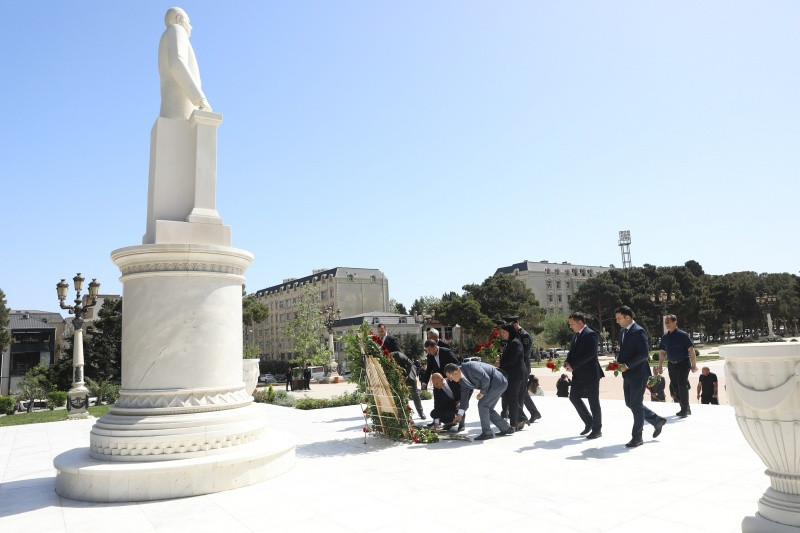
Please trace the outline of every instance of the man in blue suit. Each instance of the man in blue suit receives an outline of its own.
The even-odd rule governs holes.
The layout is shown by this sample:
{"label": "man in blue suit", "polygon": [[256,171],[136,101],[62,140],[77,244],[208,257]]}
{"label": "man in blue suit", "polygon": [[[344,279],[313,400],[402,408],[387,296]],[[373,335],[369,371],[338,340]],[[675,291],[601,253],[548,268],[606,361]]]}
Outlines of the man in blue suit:
{"label": "man in blue suit", "polygon": [[[601,408],[599,398],[599,383],[604,374],[597,357],[598,353],[598,334],[586,325],[586,316],[580,312],[574,312],[569,316],[568,323],[574,333],[570,348],[565,363],[565,369],[572,372],[573,376],[569,398],[585,425],[581,435],[587,435],[586,439],[594,439],[601,436],[602,421]],[[586,407],[583,401],[583,397],[587,398],[591,412]]]}
{"label": "man in blue suit", "polygon": [[647,333],[633,319],[633,313],[629,306],[620,306],[615,311],[616,322],[620,326],[619,349],[616,359],[620,366],[620,370],[623,374],[623,387],[625,402],[632,412],[634,421],[631,441],[626,443],[626,447],[632,448],[643,444],[642,436],[644,419],[655,427],[653,438],[657,437],[661,432],[666,420],[655,413],[643,404],[643,398],[648,378],[651,374],[649,363],[649,345]]}
{"label": "man in blue suit", "polygon": [[508,381],[500,370],[486,363],[474,361],[462,363],[460,367],[453,363],[447,364],[444,369],[447,378],[459,383],[461,387],[461,399],[457,415],[454,419],[454,423],[459,423],[468,407],[472,390],[479,390],[478,399],[478,409],[482,433],[473,440],[487,440],[495,437],[491,429],[492,423],[500,429],[499,435],[511,435],[515,430],[494,410],[495,406],[508,386]]}

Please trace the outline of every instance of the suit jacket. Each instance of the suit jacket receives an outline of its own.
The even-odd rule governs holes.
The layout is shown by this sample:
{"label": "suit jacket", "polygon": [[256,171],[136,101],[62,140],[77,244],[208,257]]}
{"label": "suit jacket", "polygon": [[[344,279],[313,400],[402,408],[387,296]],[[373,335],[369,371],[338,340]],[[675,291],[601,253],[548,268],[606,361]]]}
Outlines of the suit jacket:
{"label": "suit jacket", "polygon": [[620,332],[621,341],[619,351],[616,358],[618,362],[623,363],[628,367],[628,371],[623,373],[623,377],[633,377],[640,374],[648,376],[652,374],[649,363],[649,340],[646,331],[640,326],[634,322],[622,339],[622,329]]}
{"label": "suit jacket", "polygon": [[500,368],[506,372],[509,380],[519,380],[526,379],[525,374],[526,369],[523,361],[524,351],[522,343],[519,338],[515,338],[507,343],[503,351],[500,361]]}
{"label": "suit jacket", "polygon": [[451,421],[458,409],[457,404],[461,399],[461,388],[460,383],[447,379],[445,380],[453,393],[453,399],[450,398],[443,389],[433,388],[433,393],[434,407],[431,413],[432,418],[442,420]]}
{"label": "suit jacket", "polygon": [[416,367],[411,359],[401,352],[397,351],[398,352],[392,352],[391,355],[401,368],[406,378],[406,385],[416,388],[417,378],[417,372]]}
{"label": "suit jacket", "polygon": [[400,346],[398,338],[387,334],[383,341],[383,346],[390,352],[400,352]]}
{"label": "suit jacket", "polygon": [[565,362],[572,368],[573,380],[579,383],[597,381],[605,376],[602,369],[597,356],[598,352],[598,334],[586,326],[573,340]]}
{"label": "suit jacket", "polygon": [[473,387],[468,386],[463,380],[458,383],[461,385],[461,402],[459,409],[466,411],[469,405],[469,400],[473,389],[481,392],[484,396],[488,394],[491,388],[500,387],[504,389],[509,385],[506,377],[501,373],[499,369],[486,363],[475,361],[463,362],[460,368],[462,373]]}
{"label": "suit jacket", "polygon": [[531,336],[524,328],[520,328],[517,332],[518,337],[522,343],[523,349],[523,360],[529,375],[531,370],[530,356],[533,342]]}
{"label": "suit jacket", "polygon": [[440,347],[438,348],[439,362],[438,366],[433,355],[427,355],[427,367],[420,378],[422,383],[427,386],[431,374],[438,373],[445,375],[443,369],[449,363],[460,365],[461,363],[455,355],[449,348]]}

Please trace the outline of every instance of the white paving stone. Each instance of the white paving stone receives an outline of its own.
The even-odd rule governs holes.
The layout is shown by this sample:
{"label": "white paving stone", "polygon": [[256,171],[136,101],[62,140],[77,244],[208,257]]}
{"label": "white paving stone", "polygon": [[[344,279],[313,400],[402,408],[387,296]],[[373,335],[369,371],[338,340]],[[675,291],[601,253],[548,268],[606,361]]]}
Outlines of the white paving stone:
{"label": "white paving stone", "polygon": [[[359,406],[307,411],[268,406],[271,427],[292,433],[297,439],[297,464],[282,476],[242,489],[174,500],[120,504],[102,504],[71,501],[56,495],[52,458],[65,450],[86,446],[93,419],[0,428],[0,529],[1,533],[61,532],[105,530],[147,532],[203,531],[250,532],[284,530],[339,532],[404,532],[424,527],[436,532],[463,531],[631,532],[636,531],[740,531],[742,519],[755,513],[758,499],[769,483],[764,467],[741,435],[731,407],[692,405],[693,415],[683,421],[674,417],[675,404],[647,404],[669,420],[658,440],[650,438],[653,429],[645,426],[645,445],[630,451],[623,446],[630,438],[631,414],[620,400],[604,400],[603,438],[590,442],[576,435],[583,427],[569,401],[548,397],[535,399],[545,417],[518,434],[481,443],[446,441],[431,445],[409,445],[369,436],[365,445]],[[480,432],[475,413],[468,412],[468,433],[473,436]]]}

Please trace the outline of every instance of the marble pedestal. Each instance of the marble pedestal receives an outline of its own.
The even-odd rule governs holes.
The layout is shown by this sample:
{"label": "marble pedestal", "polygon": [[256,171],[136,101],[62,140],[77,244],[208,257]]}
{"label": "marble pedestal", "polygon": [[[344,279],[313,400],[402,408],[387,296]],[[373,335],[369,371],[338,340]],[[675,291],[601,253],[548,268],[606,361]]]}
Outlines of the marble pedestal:
{"label": "marble pedestal", "polygon": [[263,409],[254,402],[243,381],[241,317],[243,273],[253,260],[251,253],[229,247],[206,244],[152,244],[123,248],[112,252],[112,259],[122,271],[123,296],[122,341],[122,382],[119,399],[91,430],[89,450],[73,450],[55,458],[57,494],[72,499],[95,501],[137,501],[203,494],[252,484],[282,473],[293,465],[295,444],[289,436],[269,429]]}

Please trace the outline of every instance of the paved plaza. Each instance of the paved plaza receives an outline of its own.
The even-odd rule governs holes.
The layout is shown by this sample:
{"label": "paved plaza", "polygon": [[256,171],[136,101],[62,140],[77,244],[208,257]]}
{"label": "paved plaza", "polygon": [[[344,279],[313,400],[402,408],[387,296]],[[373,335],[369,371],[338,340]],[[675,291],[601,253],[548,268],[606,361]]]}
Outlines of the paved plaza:
{"label": "paved plaza", "polygon": [[[630,439],[631,413],[620,400],[604,400],[603,437],[591,442],[577,435],[583,426],[568,400],[549,396],[536,399],[544,418],[517,434],[480,443],[451,440],[428,445],[410,445],[370,436],[364,444],[363,419],[359,406],[307,411],[264,405],[265,413],[273,427],[293,433],[297,440],[297,464],[288,473],[257,485],[231,491],[176,500],[120,504],[97,504],[67,500],[56,495],[53,457],[66,450],[87,446],[92,419],[0,428],[0,533],[115,531],[122,532],[285,531],[407,532],[421,528],[436,532],[529,531],[535,529],[548,532],[636,531],[737,532],[744,517],[755,513],[758,499],[769,484],[763,465],[741,436],[731,406],[692,405],[693,415],[681,421],[675,417],[676,404],[648,404],[669,420],[662,434],[654,441],[650,425],[645,428],[645,445],[631,450],[623,446]],[[475,409],[468,411],[467,430],[472,437],[480,432]]]}

